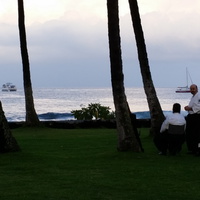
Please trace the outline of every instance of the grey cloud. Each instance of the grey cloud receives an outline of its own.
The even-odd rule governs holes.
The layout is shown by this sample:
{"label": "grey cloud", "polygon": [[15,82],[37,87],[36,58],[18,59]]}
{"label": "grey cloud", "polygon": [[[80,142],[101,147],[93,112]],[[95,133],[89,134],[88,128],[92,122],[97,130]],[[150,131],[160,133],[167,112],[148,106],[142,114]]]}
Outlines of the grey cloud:
{"label": "grey cloud", "polygon": [[[27,39],[33,83],[38,86],[43,85],[47,85],[78,86],[103,86],[110,85],[110,70],[107,31],[107,20],[87,15],[81,18],[77,13],[69,12],[59,19],[45,22],[46,23],[34,23],[27,27]],[[200,35],[200,29],[198,23],[200,16],[198,12],[192,13],[175,13],[174,11],[169,15],[165,12],[153,12],[141,16],[142,22],[148,53],[151,70],[156,86],[163,86],[167,85],[176,86],[177,78],[174,69],[185,72],[186,65],[196,70],[199,63],[199,47],[198,43]],[[122,53],[125,77],[125,82],[128,86],[137,85],[141,85],[141,78],[138,61],[135,40],[130,15],[120,17],[121,29]],[[3,66],[7,65],[10,69],[14,67],[18,69],[18,73],[21,74],[21,60],[19,48],[18,29],[17,25],[12,25],[1,24],[2,30],[0,34],[1,48],[5,50],[4,53],[0,53],[0,65]],[[171,82],[168,81],[168,77],[171,77]],[[195,73],[193,76],[197,78]],[[9,74],[4,76],[10,76]]]}

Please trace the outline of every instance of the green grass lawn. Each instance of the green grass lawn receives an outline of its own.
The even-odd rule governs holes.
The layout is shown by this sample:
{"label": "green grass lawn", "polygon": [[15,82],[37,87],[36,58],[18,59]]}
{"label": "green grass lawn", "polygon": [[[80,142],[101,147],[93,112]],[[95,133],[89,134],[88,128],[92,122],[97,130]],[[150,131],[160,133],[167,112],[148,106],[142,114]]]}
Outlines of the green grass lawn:
{"label": "green grass lawn", "polygon": [[119,152],[116,151],[117,141],[116,130],[108,129],[71,129],[29,128],[19,128],[11,130],[23,151],[16,153],[0,154],[0,200],[102,200],[177,200],[181,199],[188,200],[199,200],[200,196],[200,158],[188,154],[185,145],[181,154],[177,156],[162,156],[158,155],[151,138],[148,135],[148,129],[140,129],[142,143],[145,150],[145,153]]}

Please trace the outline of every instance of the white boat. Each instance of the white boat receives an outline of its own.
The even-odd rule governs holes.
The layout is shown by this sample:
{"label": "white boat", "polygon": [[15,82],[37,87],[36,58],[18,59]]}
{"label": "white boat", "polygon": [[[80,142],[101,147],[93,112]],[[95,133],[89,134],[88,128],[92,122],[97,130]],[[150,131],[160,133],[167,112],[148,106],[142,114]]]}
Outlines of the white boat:
{"label": "white boat", "polygon": [[183,87],[177,87],[176,92],[177,93],[190,93],[190,88],[187,86]]}
{"label": "white boat", "polygon": [[17,88],[14,84],[10,83],[6,83],[2,85],[2,91],[7,91],[5,92],[13,91],[17,91]]}
{"label": "white boat", "polygon": [[191,82],[192,85],[192,80],[188,71],[186,67],[186,82],[187,82],[186,86],[181,87],[177,87],[176,92],[177,93],[190,93],[190,89],[188,85],[188,76]]}

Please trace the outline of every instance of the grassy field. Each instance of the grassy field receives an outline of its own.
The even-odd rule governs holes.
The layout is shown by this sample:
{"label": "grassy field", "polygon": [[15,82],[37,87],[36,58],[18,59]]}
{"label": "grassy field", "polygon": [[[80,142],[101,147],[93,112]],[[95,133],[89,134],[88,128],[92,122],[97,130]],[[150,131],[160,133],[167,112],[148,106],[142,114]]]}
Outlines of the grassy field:
{"label": "grassy field", "polygon": [[12,130],[13,134],[17,140],[22,150],[21,152],[17,153],[0,154],[0,200],[102,200],[177,200],[181,199],[188,200],[199,200],[200,196],[200,158],[188,154],[185,145],[181,154],[177,156],[162,156],[158,155],[151,138],[149,138],[147,129],[140,129],[141,137],[145,153],[133,153],[117,152],[116,148],[117,140],[116,130],[110,129],[60,129],[40,128],[36,129],[30,128],[19,128]]}

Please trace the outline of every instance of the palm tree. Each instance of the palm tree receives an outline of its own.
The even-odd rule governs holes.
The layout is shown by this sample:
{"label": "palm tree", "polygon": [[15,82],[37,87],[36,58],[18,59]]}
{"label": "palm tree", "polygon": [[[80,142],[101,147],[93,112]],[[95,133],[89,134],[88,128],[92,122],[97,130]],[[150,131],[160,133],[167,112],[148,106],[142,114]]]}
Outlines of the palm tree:
{"label": "palm tree", "polygon": [[137,139],[135,130],[132,125],[130,112],[125,93],[124,83],[124,79],[121,54],[121,50],[120,33],[119,27],[118,4],[118,0],[107,0],[108,20],[108,28],[109,48],[110,52],[111,72],[111,77],[113,96],[116,114],[116,118],[118,137],[118,151],[133,151],[138,152],[143,151]]}
{"label": "palm tree", "polygon": [[11,152],[15,152],[20,151],[20,147],[19,147],[17,142],[14,137],[13,137],[7,121],[6,117],[5,117],[1,102],[0,103],[0,152],[2,153]]}
{"label": "palm tree", "polygon": [[145,41],[142,28],[140,16],[138,7],[137,0],[129,0],[129,3],[131,14],[132,19],[133,27],[135,34],[136,41],[138,54],[138,58],[139,60],[141,73],[143,81],[144,88],[147,98],[148,105],[150,110],[151,120],[151,135],[154,135],[160,131],[160,127],[165,118],[160,105],[152,79],[149,65],[147,53],[146,48]]}
{"label": "palm tree", "polygon": [[24,7],[23,0],[18,0],[18,18],[19,34],[20,38],[21,52],[23,67],[23,76],[24,84],[26,111],[26,124],[30,126],[35,126],[39,125],[39,120],[34,107],[34,103],[33,99],[32,88],[30,72],[29,60],[27,47],[26,36],[24,14]]}

